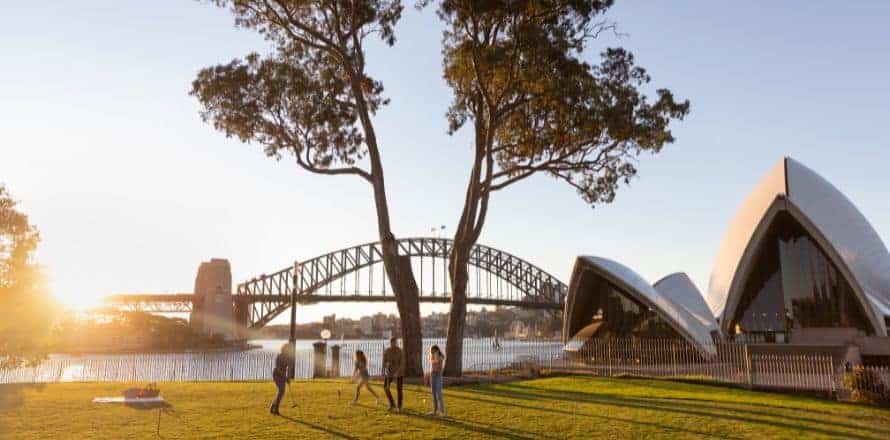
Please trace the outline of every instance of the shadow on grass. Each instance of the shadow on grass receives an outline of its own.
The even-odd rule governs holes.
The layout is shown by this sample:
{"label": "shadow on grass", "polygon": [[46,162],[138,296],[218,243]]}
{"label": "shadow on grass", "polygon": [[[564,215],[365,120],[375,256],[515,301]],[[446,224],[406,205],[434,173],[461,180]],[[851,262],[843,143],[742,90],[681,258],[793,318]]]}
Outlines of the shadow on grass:
{"label": "shadow on grass", "polygon": [[505,428],[496,428],[489,425],[479,424],[475,424],[449,417],[439,418],[417,412],[406,410],[400,414],[432,422],[436,422],[457,427],[464,430],[486,435],[514,440],[530,440],[542,438],[541,434],[513,429]]}
{"label": "shadow on grass", "polygon": [[167,401],[162,401],[160,402],[125,402],[124,405],[126,407],[138,410],[147,410],[162,409],[167,410],[173,407]]}
{"label": "shadow on grass", "polygon": [[0,411],[6,411],[15,409],[21,406],[24,402],[24,395],[26,391],[31,390],[42,391],[46,384],[4,384],[0,386]]}
{"label": "shadow on grass", "polygon": [[[752,391],[733,386],[722,387],[733,391],[736,395],[744,393],[755,393],[790,399],[793,403],[798,402],[820,404],[837,404],[838,411],[829,411],[817,408],[780,405],[761,402],[737,401],[725,399],[705,399],[693,397],[650,396],[642,397],[630,397],[623,395],[596,393],[591,393],[563,390],[546,390],[521,384],[511,384],[510,387],[520,389],[533,394],[537,392],[573,394],[582,396],[593,396],[614,397],[631,400],[642,401],[665,401],[664,404],[698,406],[709,408],[716,408],[755,415],[771,417],[787,416],[803,421],[823,424],[828,423],[852,429],[862,429],[875,431],[883,434],[890,435],[890,429],[872,428],[868,426],[849,424],[838,422],[828,422],[823,418],[811,418],[798,415],[782,414],[768,409],[787,411],[813,413],[859,421],[870,424],[874,421],[873,415],[864,415],[850,414],[847,410],[852,408],[876,411],[881,411],[881,408],[866,406],[856,406],[821,400],[816,400],[805,394],[790,394],[767,390],[760,390]],[[673,381],[638,379],[624,379],[617,381],[613,382],[630,381],[637,386],[642,386],[648,389],[657,389],[675,392],[684,392],[682,388],[676,385],[683,381]],[[703,385],[701,391],[712,391],[709,385]],[[551,397],[550,393],[541,397]],[[890,423],[890,410],[887,414]]]}
{"label": "shadow on grass", "polygon": [[358,440],[358,437],[320,425],[297,419],[283,414],[280,418],[291,422],[297,424],[302,425],[315,430],[321,431],[327,434],[341,439]]}
{"label": "shadow on grass", "polygon": [[[612,394],[596,394],[562,390],[558,391],[544,390],[510,384],[497,389],[481,388],[462,390],[468,393],[474,393],[503,398],[526,400],[547,400],[573,403],[578,402],[617,406],[635,409],[649,410],[711,418],[717,418],[755,424],[767,425],[817,434],[859,439],[886,438],[889,431],[883,429],[845,423],[765,411],[727,407],[720,408],[710,402],[695,403],[678,401],[660,402],[658,398],[629,397]],[[489,403],[512,405],[530,409],[571,414],[575,414],[567,411],[531,406],[516,405],[500,401],[484,400]],[[874,433],[878,437],[868,437],[834,430],[830,428],[849,429]],[[650,422],[627,421],[672,429],[680,429],[676,427]],[[768,420],[750,416],[781,418],[784,421]],[[726,413],[727,411],[745,413],[749,416]],[[713,435],[709,433],[689,431],[696,434]],[[610,418],[593,414],[585,416]],[[821,425],[813,426],[806,423]]]}
{"label": "shadow on grass", "polygon": [[[568,416],[601,419],[605,421],[621,422],[633,425],[643,425],[692,435],[733,439],[741,438],[722,434],[717,434],[701,431],[693,430],[661,423],[651,422],[605,415],[597,413],[588,413],[536,406],[525,405],[514,403],[509,403],[499,400],[493,400],[480,397],[463,395],[459,395],[451,394],[452,398],[464,399],[481,403],[499,406],[509,406],[525,410],[529,410],[546,412]],[[466,393],[471,394],[476,393],[501,397],[509,397],[501,393],[488,393],[477,390],[466,390]],[[551,400],[542,398],[541,400]]]}

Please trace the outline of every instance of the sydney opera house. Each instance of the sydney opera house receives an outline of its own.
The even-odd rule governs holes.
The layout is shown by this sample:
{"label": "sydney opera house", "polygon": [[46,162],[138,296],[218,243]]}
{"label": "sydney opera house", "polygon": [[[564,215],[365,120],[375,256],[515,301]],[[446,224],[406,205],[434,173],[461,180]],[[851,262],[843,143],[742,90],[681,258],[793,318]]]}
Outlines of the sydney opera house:
{"label": "sydney opera house", "polygon": [[583,256],[577,259],[570,282],[563,323],[566,350],[576,350],[600,338],[635,336],[681,338],[703,353],[713,353],[715,340],[746,342],[765,352],[829,352],[848,361],[890,361],[890,340],[886,331],[890,321],[890,253],[874,229],[848,198],[818,174],[793,159],[787,158],[767,174],[741,205],[728,227],[717,254],[707,291],[704,297],[684,273],[676,273],[651,284],[627,266],[601,257]]}

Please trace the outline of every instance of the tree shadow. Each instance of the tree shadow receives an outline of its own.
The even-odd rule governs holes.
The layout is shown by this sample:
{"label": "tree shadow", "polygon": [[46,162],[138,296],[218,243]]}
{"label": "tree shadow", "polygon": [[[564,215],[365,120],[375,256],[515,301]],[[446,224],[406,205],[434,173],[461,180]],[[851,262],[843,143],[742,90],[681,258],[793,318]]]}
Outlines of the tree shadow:
{"label": "tree shadow", "polygon": [[[826,422],[825,418],[814,418],[797,415],[802,411],[864,422],[868,423],[874,421],[872,416],[860,416],[806,407],[798,407],[765,403],[761,401],[753,402],[722,399],[707,399],[688,397],[656,396],[636,397],[603,393],[589,393],[565,390],[559,390],[554,392],[582,397],[601,396],[607,398],[615,398],[648,402],[661,401],[665,404],[678,405],[696,406],[708,409],[720,409],[770,417],[788,417],[808,422],[823,424],[827,423],[852,429],[864,429],[890,435],[890,430],[840,422]],[[515,384],[508,387],[523,390],[530,394],[539,395],[538,399],[552,397],[552,391],[520,384]],[[814,401],[804,395],[790,395],[774,392],[757,390],[756,392],[775,396],[788,397],[807,403],[828,403],[823,401]],[[653,381],[637,382],[638,385],[670,391],[678,391],[675,387],[666,386],[659,381]],[[781,411],[792,411],[798,414],[791,415],[768,410],[773,409]],[[872,410],[883,411],[879,407],[867,407]],[[727,386],[738,391],[748,391],[732,386]],[[886,414],[890,419],[890,411]],[[543,392],[547,394],[535,394]]]}
{"label": "tree shadow", "polygon": [[[574,417],[580,417],[601,419],[607,421],[616,421],[631,424],[651,426],[657,428],[683,433],[700,436],[733,439],[740,438],[730,436],[723,434],[719,435],[712,433],[687,429],[670,425],[611,416],[605,416],[601,414],[585,413],[538,406],[523,405],[515,403],[508,403],[503,401],[460,395],[456,395],[452,393],[451,397],[461,399],[475,401],[481,403],[504,406],[509,406],[525,410],[531,410],[547,412]],[[473,393],[478,390],[467,390],[466,393]],[[496,395],[499,397],[505,397],[502,395]]]}
{"label": "tree shadow", "polygon": [[403,411],[401,414],[417,418],[450,425],[456,426],[467,431],[470,431],[485,435],[511,439],[512,440],[532,440],[540,438],[547,438],[538,433],[529,432],[506,428],[495,428],[489,425],[473,424],[449,417],[442,418],[438,418],[411,411]]}
{"label": "tree shadow", "polygon": [[[788,416],[784,413],[778,413],[769,409],[780,411],[793,411],[798,412],[803,411],[835,417],[843,417],[847,419],[869,422],[875,421],[873,417],[865,416],[860,417],[855,415],[822,411],[816,409],[759,403],[754,403],[707,399],[676,397],[654,396],[647,399],[665,401],[664,404],[677,405],[698,406],[766,416]],[[859,429],[866,429],[890,435],[890,429],[874,428],[862,425],[846,424],[839,422],[828,422],[836,425]],[[813,418],[796,415],[791,417],[805,421],[810,421],[816,423],[826,423],[825,418]],[[749,409],[753,405],[766,410]],[[881,408],[873,407],[867,407],[870,409],[881,410]],[[890,419],[890,412],[886,412],[889,421]]]}
{"label": "tree shadow", "polygon": [[339,438],[351,440],[358,440],[358,437],[320,425],[305,421],[294,418],[289,416],[281,415],[280,418],[291,422],[297,424],[302,425],[315,430],[321,431],[332,436]]}
{"label": "tree shadow", "polygon": [[125,402],[124,405],[126,407],[138,410],[147,410],[162,409],[167,410],[172,408],[172,405],[165,401],[161,401],[159,402]]}
{"label": "tree shadow", "polygon": [[[693,403],[681,404],[677,402],[658,402],[654,399],[633,397],[611,394],[596,394],[573,391],[546,391],[534,392],[535,388],[507,385],[503,387],[513,389],[496,390],[487,388],[479,388],[464,390],[469,393],[475,393],[504,398],[532,400],[548,400],[570,402],[582,402],[675,413],[710,418],[718,418],[748,423],[767,425],[832,436],[865,439],[871,438],[845,432],[836,431],[823,426],[872,432],[880,436],[876,438],[886,438],[887,431],[877,428],[791,415],[750,410],[739,410],[731,408],[717,408],[709,403],[697,404]],[[756,418],[752,416],[763,416],[783,418],[782,421]],[[740,412],[748,412],[750,416],[726,413],[727,411]],[[528,407],[545,411],[559,411],[545,408]],[[804,423],[818,424],[822,426],[811,426]],[[494,403],[504,404],[504,402],[490,401]],[[667,428],[676,429],[670,426],[663,426]],[[713,435],[707,433],[697,434]]]}
{"label": "tree shadow", "polygon": [[0,387],[0,410],[5,411],[16,409],[24,403],[24,395],[26,391],[31,390],[41,391],[45,388],[45,384],[2,384]]}

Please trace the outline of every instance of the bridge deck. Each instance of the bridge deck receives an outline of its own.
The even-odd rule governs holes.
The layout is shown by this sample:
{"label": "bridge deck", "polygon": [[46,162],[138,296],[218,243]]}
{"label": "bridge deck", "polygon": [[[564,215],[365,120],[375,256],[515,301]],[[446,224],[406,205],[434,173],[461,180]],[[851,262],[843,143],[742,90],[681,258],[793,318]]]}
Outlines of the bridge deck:
{"label": "bridge deck", "polygon": [[[180,293],[178,294],[131,294],[113,295],[106,298],[106,304],[120,306],[153,305],[152,309],[162,309],[161,305],[172,305],[193,302],[193,294]],[[395,302],[395,297],[390,295],[300,295],[297,298],[297,303],[303,305],[326,302]],[[527,301],[491,298],[479,298],[471,297],[466,299],[469,305],[485,305],[560,310],[561,306],[557,304],[544,302],[538,303]],[[290,295],[265,295],[261,296],[249,295],[232,295],[233,302],[239,302],[248,304],[265,302],[272,303],[282,303],[290,300]],[[450,303],[450,296],[421,296],[419,301],[430,303]]]}

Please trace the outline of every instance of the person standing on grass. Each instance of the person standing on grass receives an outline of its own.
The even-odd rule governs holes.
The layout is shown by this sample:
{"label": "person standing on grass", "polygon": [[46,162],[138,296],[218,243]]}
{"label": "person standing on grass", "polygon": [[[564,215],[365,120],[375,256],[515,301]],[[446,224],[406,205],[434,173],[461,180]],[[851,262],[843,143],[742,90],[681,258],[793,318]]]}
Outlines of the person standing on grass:
{"label": "person standing on grass", "polygon": [[364,387],[375,397],[375,404],[379,404],[380,400],[379,397],[369,385],[369,376],[367,359],[363,351],[357,350],[355,353],[355,361],[354,366],[353,381],[357,381],[357,385],[354,400],[350,402],[350,405],[355,405],[359,397],[361,388]]}
{"label": "person standing on grass", "polygon": [[269,410],[272,415],[280,415],[279,410],[280,403],[285,393],[286,387],[290,380],[291,373],[293,366],[294,357],[291,343],[286,343],[281,346],[280,352],[276,357],[272,373],[272,377],[277,389],[277,394],[271,405]]}
{"label": "person standing on grass", "polygon": [[[395,336],[390,339],[390,347],[385,350],[383,358],[385,379],[384,377],[384,390],[389,402],[389,410],[400,412],[402,408],[403,398],[403,384],[404,356],[402,351],[397,344],[398,339]],[[398,405],[396,406],[391,392],[390,387],[394,380],[396,384],[397,400]]]}
{"label": "person standing on grass", "polygon": [[445,357],[437,345],[433,345],[430,349],[429,359],[431,367],[430,381],[433,403],[433,410],[430,415],[435,416],[446,417],[446,412],[443,397],[443,378],[442,373]]}

